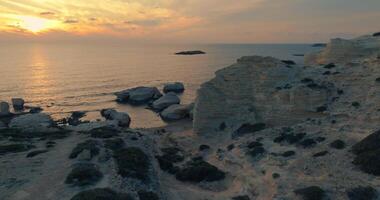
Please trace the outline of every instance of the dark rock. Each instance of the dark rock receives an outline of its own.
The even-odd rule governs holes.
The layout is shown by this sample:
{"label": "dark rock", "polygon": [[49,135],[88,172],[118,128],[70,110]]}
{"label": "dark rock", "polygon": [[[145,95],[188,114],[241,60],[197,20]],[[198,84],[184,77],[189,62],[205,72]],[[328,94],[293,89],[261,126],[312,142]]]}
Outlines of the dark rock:
{"label": "dark rock", "polygon": [[82,151],[86,150],[90,151],[91,155],[91,158],[99,154],[100,148],[99,149],[100,144],[98,141],[92,140],[88,140],[82,143],[79,143],[72,151],[69,157],[71,159],[76,158]]}
{"label": "dark rock", "polygon": [[9,144],[7,145],[0,145],[0,155],[2,155],[10,153],[15,153],[24,152],[29,150],[33,148],[35,148],[36,147],[32,145],[22,144]]}
{"label": "dark rock", "polygon": [[298,144],[304,148],[310,148],[315,146],[316,145],[316,141],[313,139],[306,139],[302,141]]}
{"label": "dark rock", "polygon": [[301,80],[301,83],[312,83],[315,81],[313,79],[309,78],[305,78]]}
{"label": "dark rock", "polygon": [[216,167],[202,160],[193,160],[186,163],[186,164],[176,175],[176,179],[185,182],[193,182],[198,183],[203,181],[210,182],[217,181],[221,180],[225,178],[225,172],[224,172],[220,170]]}
{"label": "dark rock", "polygon": [[316,186],[310,186],[312,187],[307,187],[302,189],[298,189],[294,191],[295,194],[301,196],[302,196],[303,200],[322,200],[325,196],[325,192],[320,187]]}
{"label": "dark rock", "polygon": [[164,148],[160,150],[164,153],[160,156],[156,156],[157,161],[158,160],[160,168],[164,171],[168,172],[169,173],[174,174],[178,171],[178,167],[177,167],[173,164],[180,162],[181,162],[185,159],[184,158],[180,149],[175,147],[167,147],[169,148]]}
{"label": "dark rock", "polygon": [[276,173],[273,173],[272,176],[273,179],[277,179],[280,178],[280,174]]}
{"label": "dark rock", "polygon": [[159,198],[157,194],[153,192],[149,191],[145,191],[141,190],[142,191],[138,191],[139,200],[159,200]]}
{"label": "dark rock", "polygon": [[377,81],[375,82],[380,83],[380,77],[375,80]]}
{"label": "dark rock", "polygon": [[234,149],[235,147],[235,145],[233,144],[231,144],[227,146],[227,150],[230,151]]}
{"label": "dark rock", "polygon": [[134,105],[139,105],[146,104],[161,97],[162,95],[159,90],[155,87],[136,87],[134,88],[133,88],[122,91],[115,93],[117,97],[116,101],[120,103],[128,103]]}
{"label": "dark rock", "polygon": [[330,142],[330,146],[331,148],[340,149],[344,149],[346,146],[345,142],[341,140],[337,140],[333,141],[331,144]]}
{"label": "dark rock", "polygon": [[40,107],[31,107],[29,111],[29,113],[32,113],[33,114],[42,112],[44,110]]}
{"label": "dark rock", "polygon": [[210,146],[208,145],[203,145],[205,144],[199,146],[199,151],[204,151],[210,149]]}
{"label": "dark rock", "polygon": [[258,123],[254,124],[244,124],[232,134],[234,138],[237,137],[244,135],[248,133],[252,133],[260,131],[265,129],[266,128],[266,124],[262,123]]}
{"label": "dark rock", "polygon": [[288,157],[292,156],[296,154],[295,151],[287,151],[281,154],[283,157]]}
{"label": "dark rock", "polygon": [[114,158],[118,166],[118,173],[123,177],[133,178],[145,181],[146,180],[148,180],[148,172],[150,167],[150,163],[149,158],[142,150],[136,147],[128,147],[130,148],[125,148],[114,152]]}
{"label": "dark rock", "polygon": [[347,190],[347,195],[350,200],[373,200],[377,199],[378,195],[377,190],[369,186],[368,187],[364,187],[360,186],[361,187],[354,188]]}
{"label": "dark rock", "polygon": [[290,60],[282,60],[282,62],[288,65],[296,65],[296,63],[294,61]]}
{"label": "dark rock", "polygon": [[245,195],[241,195],[241,196],[232,197],[232,200],[250,200],[249,196]]}
{"label": "dark rock", "polygon": [[326,65],[325,64],[324,68],[329,69],[335,68],[337,66],[333,63],[331,63]]}
{"label": "dark rock", "polygon": [[374,33],[373,36],[374,37],[379,37],[380,36],[380,32],[376,32],[378,33]]}
{"label": "dark rock", "polygon": [[219,129],[220,130],[222,131],[225,130],[226,126],[226,123],[224,122],[220,124]]}
{"label": "dark rock", "polygon": [[326,155],[330,152],[326,151],[321,151],[323,152],[319,152],[313,155],[313,157],[321,157]]}
{"label": "dark rock", "polygon": [[345,93],[344,92],[342,89],[338,89],[337,92],[340,96],[341,95]]}
{"label": "dark rock", "polygon": [[246,146],[251,149],[253,148],[260,147],[264,146],[263,145],[263,144],[259,142],[255,141],[251,142]]}
{"label": "dark rock", "polygon": [[325,75],[330,75],[332,73],[330,71],[326,71],[322,74]]}
{"label": "dark rock", "polygon": [[300,133],[296,134],[292,133],[288,133],[282,132],[279,136],[274,139],[274,142],[277,143],[287,142],[289,144],[293,144],[297,143],[303,139],[306,135],[306,133]]}
{"label": "dark rock", "polygon": [[320,142],[322,142],[326,140],[326,138],[324,137],[319,137],[315,138],[315,141]]}
{"label": "dark rock", "polygon": [[263,147],[259,146],[260,147],[255,147],[249,150],[248,153],[251,157],[255,158],[265,153],[266,151]]}
{"label": "dark rock", "polygon": [[40,154],[46,153],[49,151],[47,150],[35,150],[37,151],[33,151],[27,154],[26,158],[27,156],[27,158],[34,157]]}
{"label": "dark rock", "polygon": [[79,163],[78,165],[77,163],[67,177],[65,181],[66,184],[71,184],[77,186],[81,186],[86,185],[93,184],[99,181],[103,176],[103,174],[97,169],[96,165],[89,163]]}
{"label": "dark rock", "polygon": [[205,52],[198,50],[194,50],[196,51],[183,51],[175,53],[177,55],[194,55],[203,54],[207,54]]}
{"label": "dark rock", "polygon": [[105,147],[114,151],[122,149],[125,145],[125,143],[123,139],[119,138],[114,138],[116,139],[109,139],[104,141],[104,145]]}
{"label": "dark rock", "polygon": [[316,112],[323,112],[327,110],[327,107],[325,106],[321,106],[316,108]]}
{"label": "dark rock", "polygon": [[353,107],[358,108],[360,107],[360,103],[358,102],[353,102],[352,105]]}
{"label": "dark rock", "polygon": [[354,145],[352,149],[355,154],[359,154],[363,153],[380,149],[380,130],[378,130],[365,138],[356,144]]}
{"label": "dark rock", "polygon": [[95,188],[97,189],[86,190],[79,193],[70,199],[73,200],[135,200],[129,195],[124,193],[120,193],[116,192],[111,189],[107,188]]}
{"label": "dark rock", "polygon": [[93,129],[89,132],[93,138],[111,138],[117,136],[119,135],[117,134],[121,132],[115,128],[108,126],[104,126],[106,127],[102,127]]}
{"label": "dark rock", "polygon": [[353,162],[353,164],[357,165],[362,171],[368,173],[368,174],[372,174],[376,176],[380,176],[380,149],[375,149],[377,150],[366,151],[357,155]]}

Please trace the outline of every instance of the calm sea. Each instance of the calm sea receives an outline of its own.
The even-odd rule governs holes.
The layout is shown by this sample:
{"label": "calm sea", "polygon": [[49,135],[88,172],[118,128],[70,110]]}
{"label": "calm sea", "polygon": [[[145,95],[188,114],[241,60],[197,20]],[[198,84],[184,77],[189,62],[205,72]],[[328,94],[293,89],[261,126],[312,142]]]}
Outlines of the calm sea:
{"label": "calm sea", "polygon": [[[161,46],[157,45],[145,46],[133,46],[126,44],[107,43],[97,44],[42,44],[34,43],[32,44],[9,44],[0,46],[0,100],[10,101],[11,97],[21,97],[25,99],[28,105],[41,106],[47,112],[57,119],[68,115],[73,111],[88,111],[86,119],[94,120],[100,119],[99,110],[105,108],[114,108],[120,111],[127,111],[132,117],[132,127],[155,127],[165,125],[156,114],[142,107],[133,107],[126,105],[120,105],[115,102],[114,92],[137,86],[156,86],[161,88],[165,82],[180,81],[186,85],[186,91],[181,97],[183,103],[189,103],[194,100],[197,88],[204,82],[212,78],[216,70],[226,67],[235,62],[238,57],[250,55],[260,55],[273,56],[283,59],[291,59],[302,63],[303,57],[296,57],[292,54],[303,54],[318,50],[307,44],[303,45],[242,45],[238,44],[214,45],[177,45]],[[199,50],[207,51],[207,55],[187,56],[177,56],[172,53],[182,50]]]}

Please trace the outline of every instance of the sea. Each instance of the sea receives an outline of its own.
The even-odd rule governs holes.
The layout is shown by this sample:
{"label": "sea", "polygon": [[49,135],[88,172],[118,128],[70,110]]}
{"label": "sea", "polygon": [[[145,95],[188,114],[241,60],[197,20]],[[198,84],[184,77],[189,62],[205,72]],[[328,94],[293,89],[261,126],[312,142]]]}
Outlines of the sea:
{"label": "sea", "polygon": [[[11,98],[18,97],[25,99],[26,105],[43,107],[44,112],[51,114],[55,120],[69,116],[74,111],[87,111],[84,120],[101,120],[99,110],[106,108],[113,108],[119,111],[126,112],[132,117],[131,127],[136,128],[147,128],[164,126],[166,123],[155,113],[143,106],[136,107],[128,105],[116,103],[114,93],[126,89],[139,86],[155,86],[161,89],[165,83],[179,81],[185,84],[186,90],[180,97],[183,104],[192,103],[196,97],[197,90],[203,82],[207,81],[214,77],[215,72],[232,64],[240,57],[254,55],[271,56],[283,59],[289,59],[301,64],[304,58],[293,54],[304,54],[321,50],[309,44],[213,44],[191,45],[133,45],[126,43],[98,43],[94,42],[82,43],[34,43],[20,43],[0,45],[0,101],[10,102]],[[184,50],[201,50],[207,53],[203,55],[181,56],[173,54]]]}

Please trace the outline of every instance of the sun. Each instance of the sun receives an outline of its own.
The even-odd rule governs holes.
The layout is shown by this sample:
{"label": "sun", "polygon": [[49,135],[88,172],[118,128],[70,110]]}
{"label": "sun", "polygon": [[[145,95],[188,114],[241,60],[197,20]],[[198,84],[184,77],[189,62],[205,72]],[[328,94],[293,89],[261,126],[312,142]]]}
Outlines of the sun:
{"label": "sun", "polygon": [[19,27],[24,29],[33,33],[38,33],[54,28],[58,26],[58,22],[54,20],[51,20],[37,17],[29,16],[18,16],[18,25]]}

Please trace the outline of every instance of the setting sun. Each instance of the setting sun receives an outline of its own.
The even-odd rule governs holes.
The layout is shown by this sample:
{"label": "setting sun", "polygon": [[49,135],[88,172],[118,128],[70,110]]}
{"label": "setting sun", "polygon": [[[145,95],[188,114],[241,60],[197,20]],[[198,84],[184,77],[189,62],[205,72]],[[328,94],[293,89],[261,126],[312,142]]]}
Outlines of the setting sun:
{"label": "setting sun", "polygon": [[58,26],[58,22],[54,20],[45,19],[36,17],[28,16],[19,16],[17,17],[18,19],[17,26],[31,32],[36,33],[42,32],[56,27]]}

